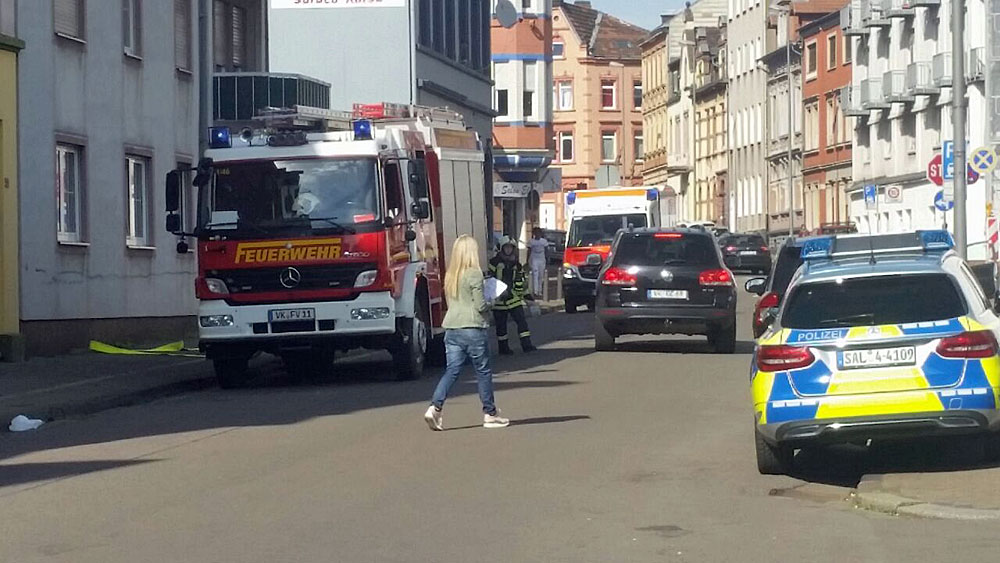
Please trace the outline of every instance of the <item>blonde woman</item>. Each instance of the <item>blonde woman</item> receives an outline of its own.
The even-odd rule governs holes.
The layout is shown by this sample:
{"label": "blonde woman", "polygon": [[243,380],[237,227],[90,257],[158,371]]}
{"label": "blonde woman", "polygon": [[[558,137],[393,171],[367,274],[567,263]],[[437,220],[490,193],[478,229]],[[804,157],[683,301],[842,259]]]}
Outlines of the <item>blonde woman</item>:
{"label": "blonde woman", "polygon": [[475,239],[467,235],[462,235],[454,243],[444,283],[448,309],[443,325],[446,330],[445,340],[447,367],[434,393],[432,402],[423,417],[432,430],[443,430],[442,409],[451,388],[457,380],[465,363],[470,361],[476,372],[480,398],[483,407],[485,428],[503,428],[509,425],[509,420],[501,417],[494,403],[493,376],[490,366],[487,313],[491,307],[484,297],[484,279],[479,260],[479,246]]}

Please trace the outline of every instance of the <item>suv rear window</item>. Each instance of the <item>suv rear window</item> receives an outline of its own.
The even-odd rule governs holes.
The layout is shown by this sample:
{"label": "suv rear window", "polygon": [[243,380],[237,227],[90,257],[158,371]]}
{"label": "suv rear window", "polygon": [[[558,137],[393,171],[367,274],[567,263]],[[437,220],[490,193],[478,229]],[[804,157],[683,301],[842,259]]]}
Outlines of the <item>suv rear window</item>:
{"label": "suv rear window", "polygon": [[720,246],[735,246],[741,248],[752,248],[756,249],[765,246],[766,244],[762,236],[758,235],[732,235],[731,234],[723,237],[720,242]]}
{"label": "suv rear window", "polygon": [[[677,235],[673,233],[664,233],[659,237],[650,233],[624,234],[615,249],[614,265],[654,266],[673,265],[718,266],[717,251],[710,237],[701,235]],[[661,238],[668,234],[674,238]]]}
{"label": "suv rear window", "polygon": [[966,315],[967,308],[951,279],[946,274],[922,274],[902,276],[882,276],[847,279],[839,283],[835,281],[805,284],[794,289],[782,314],[781,323],[784,328],[806,329],[825,328],[844,328],[854,326],[871,326],[944,320]]}

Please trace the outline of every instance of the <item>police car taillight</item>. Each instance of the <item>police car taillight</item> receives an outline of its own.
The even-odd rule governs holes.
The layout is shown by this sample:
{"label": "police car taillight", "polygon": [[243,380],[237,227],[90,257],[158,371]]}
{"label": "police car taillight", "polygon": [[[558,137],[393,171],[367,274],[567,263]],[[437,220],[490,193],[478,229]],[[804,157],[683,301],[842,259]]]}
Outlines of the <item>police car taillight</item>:
{"label": "police car taillight", "polygon": [[954,336],[941,339],[937,348],[937,355],[948,358],[987,358],[998,354],[998,344],[991,331],[969,331]]}
{"label": "police car taillight", "polygon": [[766,372],[773,372],[804,368],[810,365],[816,360],[809,348],[783,345],[765,345],[759,347],[757,354],[757,366],[759,371]]}

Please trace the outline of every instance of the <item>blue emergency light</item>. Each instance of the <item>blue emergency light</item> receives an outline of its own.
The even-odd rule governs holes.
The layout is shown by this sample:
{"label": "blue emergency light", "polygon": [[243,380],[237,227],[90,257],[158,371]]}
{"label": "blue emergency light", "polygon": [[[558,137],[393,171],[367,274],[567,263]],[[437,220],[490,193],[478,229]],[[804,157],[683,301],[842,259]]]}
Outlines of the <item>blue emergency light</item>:
{"label": "blue emergency light", "polygon": [[874,262],[876,254],[889,254],[949,251],[954,248],[954,241],[951,234],[945,230],[922,230],[914,232],[867,235],[855,235],[818,237],[804,242],[801,252],[802,260],[871,256]]}
{"label": "blue emergency light", "polygon": [[209,131],[209,148],[216,149],[231,148],[232,144],[231,133],[229,127],[211,127]]}
{"label": "blue emergency light", "polygon": [[945,230],[923,230],[918,231],[924,250],[950,250],[954,248],[954,241],[951,233]]}
{"label": "blue emergency light", "polygon": [[647,201],[657,201],[659,197],[659,190],[655,188],[649,188],[646,192],[646,197]]}
{"label": "blue emergency light", "polygon": [[834,241],[833,237],[822,237],[808,240],[804,242],[801,252],[801,258],[805,260],[822,258],[826,258],[832,255]]}
{"label": "blue emergency light", "polygon": [[571,205],[575,204],[577,195],[575,192],[569,192],[566,197],[567,197],[567,205]]}
{"label": "blue emergency light", "polygon": [[373,140],[372,129],[372,122],[369,120],[357,120],[353,122],[354,140]]}

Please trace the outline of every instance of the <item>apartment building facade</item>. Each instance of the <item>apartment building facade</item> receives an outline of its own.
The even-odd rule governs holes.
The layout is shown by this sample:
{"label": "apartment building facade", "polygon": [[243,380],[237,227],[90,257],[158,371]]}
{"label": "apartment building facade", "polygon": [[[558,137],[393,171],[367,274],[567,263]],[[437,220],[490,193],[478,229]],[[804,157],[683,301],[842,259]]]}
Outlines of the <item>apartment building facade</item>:
{"label": "apartment building facade", "polygon": [[[21,52],[18,77],[20,91],[19,118],[21,326],[30,353],[52,353],[85,346],[90,339],[132,342],[139,333],[144,339],[173,338],[192,329],[196,306],[191,284],[196,269],[195,254],[177,254],[174,237],[165,233],[161,225],[162,179],[169,170],[198,162],[198,45],[196,0],[99,2],[79,0],[17,0],[17,33],[30,47]],[[263,1],[215,0],[213,4],[215,67],[221,71],[265,69]]]}
{"label": "apartment building facade", "polygon": [[[853,0],[843,11],[842,32],[854,39],[852,85],[843,92],[844,113],[855,118],[852,177],[849,193],[849,213],[861,232],[886,232],[953,225],[953,212],[940,212],[934,205],[935,196],[941,189],[926,179],[927,164],[952,137],[952,72],[951,3],[947,0]],[[965,76],[968,102],[967,139],[970,150],[983,145],[988,140],[985,124],[997,113],[985,103],[986,38],[990,25],[983,0],[970,0],[966,3]],[[981,180],[968,186],[968,235],[970,259],[986,257],[985,238],[987,183]],[[878,185],[879,194],[875,206],[865,205],[863,186]],[[887,186],[898,186],[902,192],[902,203],[886,202],[884,193]]]}
{"label": "apartment building facade", "polygon": [[19,318],[19,254],[18,249],[19,231],[17,139],[18,135],[18,55],[26,44],[16,37],[15,0],[0,0],[0,284],[4,288],[0,297],[0,361],[16,361],[22,358]]}
{"label": "apartment building facade", "polygon": [[695,67],[694,82],[695,148],[694,152],[695,172],[694,196],[695,202],[693,219],[700,221],[711,221],[718,225],[727,225],[726,207],[728,180],[728,151],[726,121],[727,98],[726,93],[727,82],[726,69],[725,28],[711,27],[695,27]]}
{"label": "apartment building facade", "polygon": [[[640,45],[647,36],[648,31],[591,8],[589,2],[581,0],[574,3],[562,0],[554,0],[553,5],[553,75],[555,96],[553,125],[556,144],[554,166],[561,169],[563,190],[595,188],[602,184],[638,185],[642,183],[644,144],[642,116],[643,92]],[[565,204],[559,197],[557,223],[565,225]],[[556,194],[550,194],[545,201],[556,203]]]}
{"label": "apartment building facade", "polygon": [[763,199],[767,209],[766,228],[771,245],[777,246],[792,231],[799,232],[804,230],[802,174],[803,128],[802,81],[802,53],[796,32],[798,19],[788,2],[782,2],[771,15],[766,43],[771,49],[759,61],[767,69],[766,144],[766,169],[767,190]]}
{"label": "apartment building facade", "polygon": [[730,229],[742,232],[767,230],[767,209],[765,199],[765,187],[767,179],[764,118],[767,104],[767,69],[758,61],[770,50],[767,41],[768,4],[761,0],[729,0],[728,7],[727,36],[729,73],[727,127],[728,131],[730,200],[729,205]]}
{"label": "apartment building facade", "polygon": [[663,15],[660,26],[653,30],[641,44],[643,96],[642,101],[644,147],[642,176],[644,185],[666,185],[668,180],[668,149],[667,145],[668,135],[667,101],[669,94],[669,84],[667,36],[672,15]]}
{"label": "apartment building facade", "polygon": [[803,165],[804,197],[803,202],[805,227],[811,231],[828,224],[841,224],[849,221],[847,193],[852,181],[852,145],[854,129],[851,119],[845,115],[841,98],[842,89],[850,84],[853,66],[853,39],[844,35],[840,25],[840,8],[801,26],[799,32],[806,55],[805,60],[806,68],[803,84],[806,138]]}
{"label": "apartment building facade", "polygon": [[496,112],[493,126],[494,192],[493,231],[513,236],[526,245],[533,226],[556,227],[555,202],[540,203],[542,193],[561,191],[561,182],[549,176],[554,145],[552,122],[552,21],[551,0],[523,0],[516,8],[506,0],[500,0],[498,7],[507,2],[508,13],[501,22],[494,14],[491,30],[494,108]]}

